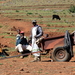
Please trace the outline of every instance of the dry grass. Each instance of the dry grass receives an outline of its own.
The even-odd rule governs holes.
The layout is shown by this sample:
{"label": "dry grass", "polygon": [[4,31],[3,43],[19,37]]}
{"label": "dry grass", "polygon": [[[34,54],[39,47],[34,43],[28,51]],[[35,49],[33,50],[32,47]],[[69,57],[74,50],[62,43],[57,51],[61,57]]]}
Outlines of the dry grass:
{"label": "dry grass", "polygon": [[12,6],[10,5],[15,6],[29,6],[32,5],[30,6],[37,5],[44,5],[57,4],[74,4],[75,2],[75,0],[6,0],[2,2],[2,0],[0,0],[3,5],[4,2],[4,5]]}
{"label": "dry grass", "polygon": [[[69,12],[68,10],[70,7],[70,5],[75,3],[75,1],[73,0],[6,0],[4,1],[3,2],[3,3],[0,3],[1,9],[0,13],[4,16],[8,17],[12,19],[16,19],[26,21],[30,21],[34,19],[38,20],[39,25],[40,24],[44,24],[48,27],[44,27],[49,30],[50,29],[55,29],[57,28],[59,33],[61,30],[61,32],[66,30],[67,29],[71,31],[75,30],[74,29],[73,27],[71,30],[70,26],[74,26],[75,24],[75,20],[74,22],[75,16],[75,14]],[[52,15],[54,14],[59,15],[61,18],[61,20],[52,20]],[[61,28],[64,27],[65,26],[67,26],[67,28]],[[2,2],[2,0],[0,0],[0,2]],[[59,27],[57,26],[63,26],[61,27]]]}

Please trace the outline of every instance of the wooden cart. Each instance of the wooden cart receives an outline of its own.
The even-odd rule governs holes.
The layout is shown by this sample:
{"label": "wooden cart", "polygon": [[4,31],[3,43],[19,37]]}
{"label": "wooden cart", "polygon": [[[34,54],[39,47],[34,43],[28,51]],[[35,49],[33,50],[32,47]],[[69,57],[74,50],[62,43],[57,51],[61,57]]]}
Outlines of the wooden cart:
{"label": "wooden cart", "polygon": [[[50,56],[53,60],[54,61],[64,62],[65,61],[70,61],[70,59],[74,56],[73,53],[74,37],[74,33],[72,34],[71,34],[67,31],[66,30],[65,35],[55,37],[49,38],[51,37],[44,38],[41,43],[41,47],[43,50],[44,51],[52,53],[50,55]],[[51,51],[53,52],[50,52]]]}

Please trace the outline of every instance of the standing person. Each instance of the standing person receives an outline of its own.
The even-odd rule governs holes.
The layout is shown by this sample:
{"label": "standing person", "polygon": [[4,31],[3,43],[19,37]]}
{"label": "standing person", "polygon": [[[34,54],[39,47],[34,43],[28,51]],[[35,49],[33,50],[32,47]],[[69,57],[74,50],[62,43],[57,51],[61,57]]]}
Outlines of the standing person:
{"label": "standing person", "polygon": [[43,34],[43,32],[42,27],[38,25],[36,20],[33,20],[32,23],[34,27],[32,27],[32,32],[31,30],[32,34],[31,32],[32,36],[31,34],[32,42],[32,52],[34,52],[33,56],[34,54],[34,60],[31,62],[41,61],[41,56],[39,50],[40,52],[40,49],[36,43],[36,40],[40,38]]}
{"label": "standing person", "polygon": [[[24,36],[24,31],[20,31],[19,37],[18,38],[16,42],[16,46],[15,49],[18,50],[22,55],[25,49],[26,51],[26,49],[30,51],[32,50],[32,47],[29,45],[28,44],[27,40]],[[23,58],[23,56],[20,56],[20,58]]]}

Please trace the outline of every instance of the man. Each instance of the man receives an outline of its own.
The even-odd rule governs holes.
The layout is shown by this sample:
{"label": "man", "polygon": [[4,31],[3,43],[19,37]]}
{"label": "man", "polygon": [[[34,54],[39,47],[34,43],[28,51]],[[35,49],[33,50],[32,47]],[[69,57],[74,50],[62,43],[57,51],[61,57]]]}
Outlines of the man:
{"label": "man", "polygon": [[[26,49],[30,51],[32,50],[32,47],[29,45],[28,44],[27,40],[24,36],[24,31],[20,31],[19,35],[16,41],[16,45],[15,49],[18,50],[22,55],[25,49],[26,51]],[[20,58],[23,58],[23,56],[20,56]]]}
{"label": "man", "polygon": [[32,51],[34,54],[33,53],[34,57],[34,60],[31,62],[41,61],[40,49],[36,43],[36,40],[40,38],[43,34],[43,30],[42,30],[41,26],[38,25],[36,20],[33,20],[32,23],[34,27],[32,27],[32,32],[31,30],[32,34],[31,32],[32,36],[31,34],[32,42]]}

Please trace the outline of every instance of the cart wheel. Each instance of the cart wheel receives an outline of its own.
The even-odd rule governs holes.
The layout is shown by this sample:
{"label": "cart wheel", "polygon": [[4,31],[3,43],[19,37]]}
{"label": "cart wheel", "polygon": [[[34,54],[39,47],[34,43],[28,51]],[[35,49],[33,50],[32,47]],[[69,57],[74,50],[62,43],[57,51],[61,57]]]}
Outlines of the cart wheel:
{"label": "cart wheel", "polygon": [[71,59],[71,55],[68,53],[66,49],[63,48],[65,47],[58,47],[54,49],[52,53],[52,57],[53,61],[57,61],[62,62],[69,61]]}

